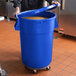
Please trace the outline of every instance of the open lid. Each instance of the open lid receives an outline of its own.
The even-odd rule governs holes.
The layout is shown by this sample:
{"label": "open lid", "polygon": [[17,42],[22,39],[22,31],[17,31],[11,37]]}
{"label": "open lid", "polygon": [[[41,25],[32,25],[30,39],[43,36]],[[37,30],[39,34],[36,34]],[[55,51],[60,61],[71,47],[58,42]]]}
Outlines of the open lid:
{"label": "open lid", "polygon": [[38,13],[43,12],[49,10],[51,10],[57,8],[57,4],[55,4],[45,7],[38,9],[37,9],[33,12]]}
{"label": "open lid", "polygon": [[[51,10],[57,8],[57,4],[54,4],[52,5],[38,9],[27,11],[22,12],[16,15],[17,19],[16,23],[15,24],[15,30],[20,30],[20,20],[19,19],[20,17],[29,16],[29,14],[32,15],[43,12],[49,10]],[[55,28],[59,27],[58,26],[58,23],[56,18],[55,20],[55,25],[56,23]]]}
{"label": "open lid", "polygon": [[35,14],[49,10],[53,10],[53,9],[57,8],[57,4],[52,4],[54,5],[49,5],[49,6],[38,9],[28,11],[24,11],[16,15],[17,19],[19,15],[20,17],[25,14],[28,15],[29,14],[33,15],[31,14]]}

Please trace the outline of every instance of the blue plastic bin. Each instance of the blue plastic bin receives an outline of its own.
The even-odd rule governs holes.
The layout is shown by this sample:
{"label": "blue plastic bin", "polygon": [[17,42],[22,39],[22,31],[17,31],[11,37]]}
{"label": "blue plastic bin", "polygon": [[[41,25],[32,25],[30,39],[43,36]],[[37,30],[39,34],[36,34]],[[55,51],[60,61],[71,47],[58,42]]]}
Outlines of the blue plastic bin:
{"label": "blue plastic bin", "polygon": [[[51,5],[55,7],[47,7],[40,9],[31,11],[23,12],[18,15],[15,16],[18,18],[16,23],[15,26],[15,30],[19,30],[20,31],[20,35],[21,47],[22,60],[25,66],[29,67],[30,68],[38,69],[43,68],[47,66],[51,63],[52,59],[52,55],[53,41],[53,35],[54,29],[58,27],[58,24],[56,18],[56,14],[54,13],[45,11],[45,10],[52,9],[56,8],[58,6],[56,5]],[[22,17],[30,17],[32,16],[47,17],[48,19],[33,20],[31,19],[25,19]]]}

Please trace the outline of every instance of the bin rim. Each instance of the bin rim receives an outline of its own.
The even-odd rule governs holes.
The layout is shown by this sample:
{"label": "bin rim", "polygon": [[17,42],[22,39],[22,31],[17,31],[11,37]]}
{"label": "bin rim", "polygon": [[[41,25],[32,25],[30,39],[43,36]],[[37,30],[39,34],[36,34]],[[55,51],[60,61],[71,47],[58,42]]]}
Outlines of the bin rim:
{"label": "bin rim", "polygon": [[[56,18],[56,14],[52,12],[49,12],[49,13],[52,13],[54,16],[50,18],[47,18],[47,19],[25,19],[23,17],[20,17],[22,20],[29,20],[29,21],[45,21],[45,20],[52,20]],[[38,16],[28,16],[28,17],[38,17]],[[47,12],[47,11],[46,11]],[[39,16],[40,17],[40,16]],[[42,16],[41,17],[42,17]]]}

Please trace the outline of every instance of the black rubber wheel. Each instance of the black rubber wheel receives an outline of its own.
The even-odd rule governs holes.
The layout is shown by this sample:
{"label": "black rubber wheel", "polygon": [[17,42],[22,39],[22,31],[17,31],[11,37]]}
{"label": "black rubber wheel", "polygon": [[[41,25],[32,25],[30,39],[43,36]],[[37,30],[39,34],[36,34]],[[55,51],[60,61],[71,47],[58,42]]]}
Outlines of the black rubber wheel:
{"label": "black rubber wheel", "polygon": [[33,70],[33,74],[37,74],[38,72],[38,70]]}
{"label": "black rubber wheel", "polygon": [[46,67],[46,70],[50,70],[51,69],[48,65],[48,67]]}

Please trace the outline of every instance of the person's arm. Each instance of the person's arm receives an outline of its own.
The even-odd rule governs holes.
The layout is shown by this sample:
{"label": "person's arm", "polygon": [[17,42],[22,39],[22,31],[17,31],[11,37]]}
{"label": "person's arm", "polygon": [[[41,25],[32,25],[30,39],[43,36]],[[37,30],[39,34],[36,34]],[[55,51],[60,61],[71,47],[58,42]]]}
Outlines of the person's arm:
{"label": "person's arm", "polygon": [[58,1],[54,0],[45,0],[50,4],[58,4],[58,7],[60,7],[60,3]]}
{"label": "person's arm", "polygon": [[20,13],[20,8],[21,0],[14,0],[14,7],[16,8],[16,12],[13,14],[17,14]]}

